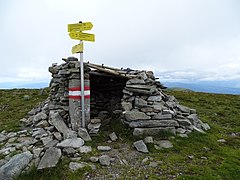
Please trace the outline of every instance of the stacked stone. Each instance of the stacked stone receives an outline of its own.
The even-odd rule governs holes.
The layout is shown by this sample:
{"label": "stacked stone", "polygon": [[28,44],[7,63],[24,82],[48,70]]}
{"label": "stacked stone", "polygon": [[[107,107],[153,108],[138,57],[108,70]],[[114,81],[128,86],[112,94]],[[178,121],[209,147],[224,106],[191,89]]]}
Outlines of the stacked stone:
{"label": "stacked stone", "polygon": [[133,134],[137,136],[140,135],[159,135],[163,133],[170,133],[174,135],[179,134],[182,136],[183,134],[187,134],[195,130],[200,132],[204,132],[203,130],[209,129],[209,126],[205,123],[204,123],[199,119],[195,109],[192,109],[179,104],[175,97],[168,95],[163,92],[163,86],[154,76],[153,72],[149,71],[129,71],[130,74],[136,75],[136,78],[133,78],[127,81],[125,88],[123,90],[124,95],[121,104],[124,111],[124,123],[128,125],[132,128],[134,128]]}

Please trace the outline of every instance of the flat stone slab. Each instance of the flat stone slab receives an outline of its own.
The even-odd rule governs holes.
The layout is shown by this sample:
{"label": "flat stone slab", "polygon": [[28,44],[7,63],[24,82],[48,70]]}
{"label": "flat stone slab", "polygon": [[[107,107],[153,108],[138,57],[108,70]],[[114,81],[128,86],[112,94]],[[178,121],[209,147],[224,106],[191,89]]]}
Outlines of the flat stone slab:
{"label": "flat stone slab", "polygon": [[92,141],[92,140],[89,134],[88,133],[87,129],[85,128],[80,128],[79,127],[78,132],[79,137],[80,137],[85,141]]}
{"label": "flat stone slab", "polygon": [[173,120],[140,120],[136,121],[131,121],[129,124],[129,125],[131,128],[135,128],[139,127],[139,128],[143,127],[147,128],[158,127],[178,127],[179,125],[179,123],[177,121]]}
{"label": "flat stone slab", "polygon": [[82,153],[88,153],[92,151],[92,147],[90,146],[83,146],[79,148],[79,152]]}
{"label": "flat stone slab", "polygon": [[141,120],[141,119],[145,120],[143,119],[151,119],[151,117],[146,115],[145,113],[137,111],[128,111],[125,113],[125,117],[127,121]]}
{"label": "flat stone slab", "polygon": [[53,147],[52,147],[47,150],[46,151],[44,155],[40,161],[40,162],[37,168],[38,170],[41,169],[52,167],[55,167],[57,164],[62,154],[60,149]]}
{"label": "flat stone slab", "polygon": [[50,111],[49,118],[50,120],[49,121],[51,125],[55,126],[56,129],[60,132],[64,134],[68,132],[69,130],[70,132],[70,130],[65,123],[63,119],[58,112],[52,111]]}
{"label": "flat stone slab", "polygon": [[109,146],[97,146],[97,149],[100,151],[110,151],[111,149],[111,147]]}
{"label": "flat stone slab", "polygon": [[69,167],[72,171],[75,171],[81,169],[85,167],[90,166],[93,170],[96,169],[95,165],[90,164],[83,162],[78,162],[80,163],[74,162],[70,162]]}
{"label": "flat stone slab", "polygon": [[133,134],[134,136],[149,135],[149,136],[158,135],[162,133],[170,132],[171,133],[174,135],[176,135],[176,132],[175,127],[160,127],[156,128],[134,128]]}
{"label": "flat stone slab", "polygon": [[66,147],[79,148],[84,145],[84,140],[80,138],[74,138],[72,139],[66,139],[61,142],[57,144],[57,147],[64,148]]}
{"label": "flat stone slab", "polygon": [[110,134],[109,135],[110,140],[111,138],[111,141],[116,141],[118,138],[115,132],[114,132]]}
{"label": "flat stone slab", "polygon": [[27,152],[22,153],[14,156],[5,164],[0,168],[0,180],[10,180],[12,179],[21,173],[23,169],[25,169],[32,159],[33,155],[29,152],[31,151],[27,151]]}
{"label": "flat stone slab", "polygon": [[109,166],[110,164],[110,157],[107,155],[103,155],[99,157],[99,161],[102,166]]}
{"label": "flat stone slab", "polygon": [[161,140],[153,143],[157,144],[159,147],[164,148],[172,148],[173,146],[173,145],[170,141],[166,140]]}
{"label": "flat stone slab", "polygon": [[137,151],[145,153],[148,153],[149,152],[147,147],[143,140],[140,140],[133,143],[134,147],[138,150]]}

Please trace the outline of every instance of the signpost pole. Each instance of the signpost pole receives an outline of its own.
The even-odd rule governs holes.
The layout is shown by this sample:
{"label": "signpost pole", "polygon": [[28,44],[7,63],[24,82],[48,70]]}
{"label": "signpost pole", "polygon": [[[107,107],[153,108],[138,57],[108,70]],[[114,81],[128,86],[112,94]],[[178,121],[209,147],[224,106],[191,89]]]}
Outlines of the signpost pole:
{"label": "signpost pole", "polygon": [[91,30],[93,26],[91,22],[87,22],[83,23],[84,22],[79,21],[79,23],[73,24],[68,24],[68,29],[69,35],[71,38],[72,39],[80,40],[80,42],[79,44],[72,47],[72,53],[80,53],[80,60],[79,58],[80,64],[80,78],[81,100],[81,115],[79,115],[81,120],[79,121],[82,121],[78,123],[80,123],[82,128],[85,128],[86,124],[85,119],[86,119],[85,112],[85,91],[84,86],[85,88],[84,81],[84,76],[83,49],[83,41],[89,41],[94,42],[95,40],[95,35],[93,34],[85,33],[81,32],[84,31]]}
{"label": "signpost pole", "polygon": [[[84,101],[85,103],[84,90],[84,74],[83,59],[83,52],[80,52],[80,74],[81,90],[81,102],[82,112],[81,110],[82,118],[82,128],[85,128],[85,106]],[[82,40],[80,40],[80,45],[82,42]]]}

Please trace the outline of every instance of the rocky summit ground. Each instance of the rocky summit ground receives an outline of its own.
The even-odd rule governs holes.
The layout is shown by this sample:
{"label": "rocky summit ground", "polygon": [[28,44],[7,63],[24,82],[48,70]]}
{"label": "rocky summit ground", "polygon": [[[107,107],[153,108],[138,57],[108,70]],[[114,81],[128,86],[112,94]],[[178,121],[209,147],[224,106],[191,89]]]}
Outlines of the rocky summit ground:
{"label": "rocky summit ground", "polygon": [[[171,136],[171,134],[160,134],[152,139],[143,137],[133,137],[131,129],[122,126],[120,122],[114,119],[107,125],[101,128],[98,135],[92,138],[91,142],[85,142],[85,148],[83,148],[79,158],[69,158],[63,155],[56,167],[36,170],[38,168],[33,166],[19,175],[17,179],[101,179],[239,179],[240,169],[240,110],[240,96],[234,95],[221,95],[202,93],[169,91],[168,93],[175,96],[179,101],[182,104],[196,109],[201,119],[209,124],[211,128],[207,133],[191,132],[187,137]],[[1,131],[5,130],[7,135],[9,136],[7,141],[3,141],[0,145],[0,150],[7,147],[11,149],[11,144],[16,142],[13,137],[14,133],[8,133],[14,131],[18,131],[22,128],[19,120],[23,118],[31,109],[46,98],[48,94],[40,93],[40,90],[24,90],[17,89],[13,90],[0,90],[0,117]],[[31,145],[20,151],[26,152],[17,157],[19,151],[14,151],[14,147],[6,156],[2,151],[0,155],[0,169],[9,160],[13,159],[19,163],[20,158],[26,165],[31,155],[39,152],[37,151],[31,152]],[[115,132],[117,139],[110,140],[109,135]],[[146,147],[141,143],[145,141]],[[87,147],[92,147],[90,151]],[[147,147],[148,152],[145,152]]]}

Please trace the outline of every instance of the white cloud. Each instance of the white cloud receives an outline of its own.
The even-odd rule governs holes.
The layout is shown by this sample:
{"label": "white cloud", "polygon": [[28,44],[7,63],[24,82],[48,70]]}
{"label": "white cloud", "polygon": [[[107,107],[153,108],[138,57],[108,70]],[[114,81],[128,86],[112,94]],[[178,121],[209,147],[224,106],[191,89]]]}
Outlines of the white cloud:
{"label": "white cloud", "polygon": [[191,80],[196,79],[205,80],[234,79],[239,78],[240,47],[239,0],[197,0],[193,1],[187,0],[153,0],[149,1],[143,0],[115,0],[92,0],[88,1],[78,0],[33,0],[11,0],[0,2],[0,37],[1,41],[0,48],[1,55],[0,82],[10,79],[16,82],[20,79],[38,81],[45,79],[49,80],[48,66],[55,62],[61,63],[61,58],[71,56],[70,51],[72,46],[79,42],[69,39],[67,31],[67,24],[77,22],[80,18],[84,21],[92,21],[94,26],[90,33],[96,33],[96,43],[86,42],[84,56],[86,61],[118,67],[129,67],[135,69],[146,69],[161,72],[161,77],[166,79],[185,80]]}

